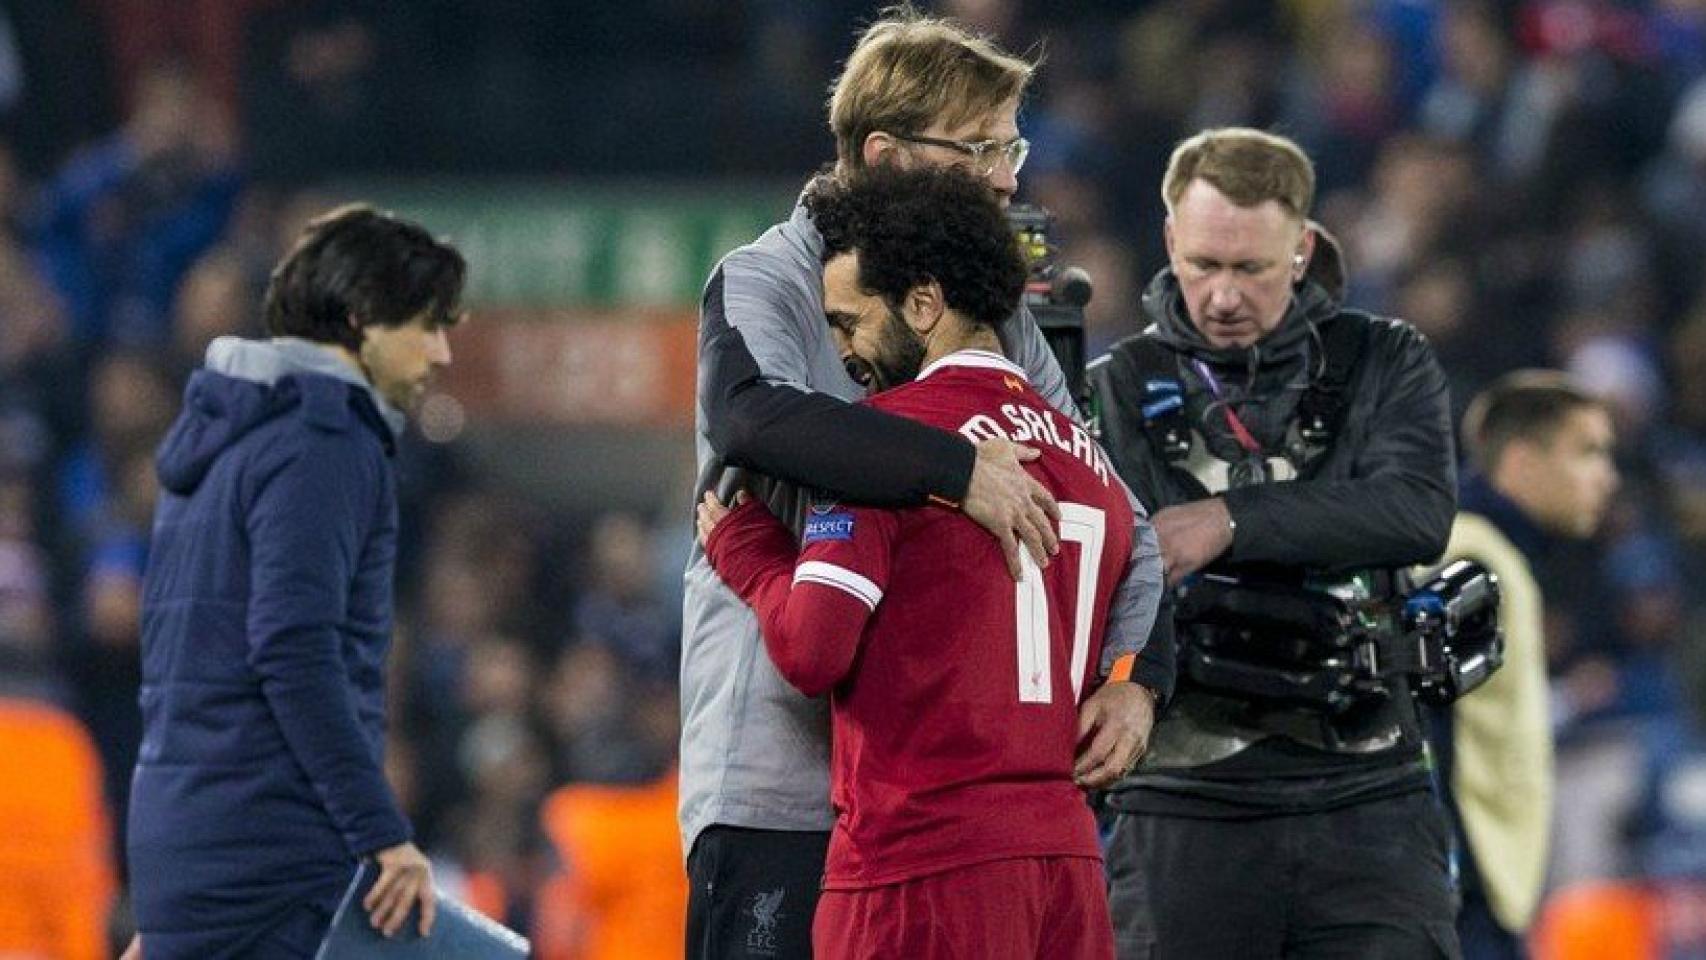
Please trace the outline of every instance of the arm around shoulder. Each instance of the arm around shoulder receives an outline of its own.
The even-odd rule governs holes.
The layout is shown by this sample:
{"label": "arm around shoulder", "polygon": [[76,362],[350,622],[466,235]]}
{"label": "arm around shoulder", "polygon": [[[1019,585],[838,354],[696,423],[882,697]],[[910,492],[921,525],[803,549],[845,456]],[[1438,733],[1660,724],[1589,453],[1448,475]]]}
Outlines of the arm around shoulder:
{"label": "arm around shoulder", "polygon": [[746,467],[794,483],[832,491],[853,501],[880,506],[917,506],[933,496],[959,502],[969,488],[974,454],[970,443],[953,434],[846,401],[814,389],[808,350],[824,350],[822,343],[808,342],[807,324],[827,326],[815,301],[777,281],[768,282],[749,265],[731,260],[715,273],[707,286],[701,312],[698,392],[710,446],[732,465]]}

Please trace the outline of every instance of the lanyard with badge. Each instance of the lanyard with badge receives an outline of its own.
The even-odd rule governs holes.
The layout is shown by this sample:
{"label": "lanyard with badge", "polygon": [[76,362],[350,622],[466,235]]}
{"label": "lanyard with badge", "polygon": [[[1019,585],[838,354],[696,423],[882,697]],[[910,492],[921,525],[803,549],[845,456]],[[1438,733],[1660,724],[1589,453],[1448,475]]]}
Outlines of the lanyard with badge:
{"label": "lanyard with badge", "polygon": [[1263,447],[1238,416],[1224,392],[1218,379],[1207,364],[1201,359],[1193,359],[1192,363],[1222,410],[1227,426],[1235,440],[1246,454],[1242,459],[1228,466],[1228,488],[1249,486],[1266,482],[1271,479]]}

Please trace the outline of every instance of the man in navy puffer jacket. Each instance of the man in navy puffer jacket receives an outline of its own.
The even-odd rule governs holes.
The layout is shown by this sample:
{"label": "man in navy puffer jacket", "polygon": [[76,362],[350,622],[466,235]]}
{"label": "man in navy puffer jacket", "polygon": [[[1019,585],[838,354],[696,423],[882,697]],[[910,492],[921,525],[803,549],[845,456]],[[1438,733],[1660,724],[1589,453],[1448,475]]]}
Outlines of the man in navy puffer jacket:
{"label": "man in navy puffer jacket", "polygon": [[157,454],[160,487],[143,606],[143,739],[128,813],[131,880],[142,951],[148,959],[312,957],[359,859],[377,859],[381,874],[364,903],[374,924],[392,935],[419,903],[424,934],[434,910],[430,870],[382,773],[384,663],[391,630],[398,513],[392,457],[403,420],[435,368],[451,360],[445,329],[458,319],[465,266],[461,255],[417,226],[358,205],[334,210],[310,224],[271,277],[264,309],[271,340],[219,339],[189,383],[182,411]]}

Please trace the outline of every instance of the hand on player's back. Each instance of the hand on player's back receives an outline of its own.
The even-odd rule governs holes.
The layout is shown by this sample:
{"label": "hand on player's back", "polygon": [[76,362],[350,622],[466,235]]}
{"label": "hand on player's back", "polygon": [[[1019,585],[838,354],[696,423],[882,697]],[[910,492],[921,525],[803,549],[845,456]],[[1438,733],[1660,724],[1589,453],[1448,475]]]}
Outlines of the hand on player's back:
{"label": "hand on player's back", "polygon": [[1020,548],[1028,550],[1039,567],[1045,567],[1060,548],[1057,527],[1060,515],[1054,496],[1024,469],[1022,463],[1040,458],[1040,451],[997,438],[979,442],[972,477],[962,508],[964,513],[998,539],[1006,556],[1008,567],[1015,580],[1021,579]]}
{"label": "hand on player's back", "polygon": [[1137,683],[1122,681],[1106,683],[1080,706],[1080,747],[1074,769],[1074,781],[1086,790],[1106,788],[1131,772],[1147,750],[1155,718],[1155,701],[1153,692]]}

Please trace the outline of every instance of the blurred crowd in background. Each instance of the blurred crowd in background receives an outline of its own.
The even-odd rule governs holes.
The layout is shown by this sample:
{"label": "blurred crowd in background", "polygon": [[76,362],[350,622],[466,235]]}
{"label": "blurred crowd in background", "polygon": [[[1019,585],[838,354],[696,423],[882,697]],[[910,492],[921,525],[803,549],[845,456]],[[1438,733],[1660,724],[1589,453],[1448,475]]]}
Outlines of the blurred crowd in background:
{"label": "blurred crowd in background", "polygon": [[[1301,141],[1319,165],[1317,216],[1346,246],[1352,305],[1409,319],[1430,337],[1451,377],[1457,409],[1497,374],[1525,365],[1566,368],[1614,404],[1623,486],[1603,534],[1543,570],[1559,764],[1558,885],[1609,877],[1706,878],[1706,773],[1698,712],[1706,700],[1706,591],[1696,589],[1706,551],[1706,0],[950,0],[933,6],[1045,60],[1020,126],[1034,144],[1020,196],[1054,212],[1062,260],[1087,268],[1096,284],[1086,323],[1090,357],[1135,328],[1137,297],[1163,259],[1159,181],[1172,145],[1204,126],[1268,127]],[[781,183],[787,192],[834,155],[822,103],[840,59],[876,6],[847,0],[635,0],[631,2],[268,0],[0,2],[0,701],[55,705],[78,723],[94,753],[66,753],[65,791],[86,771],[101,783],[85,818],[108,832],[77,881],[113,909],[110,935],[124,938],[122,815],[137,742],[139,599],[155,486],[151,459],[187,376],[215,335],[259,335],[256,311],[268,271],[304,219],[343,198],[339,184],[379,177]],[[404,513],[389,771],[447,885],[568,957],[617,894],[592,884],[669,888],[682,882],[672,815],[680,584],[690,526],[680,502],[644,511],[559,511],[550,496],[485,476],[457,447],[413,436],[401,455]],[[42,765],[0,763],[0,813],[12,824],[48,778]],[[30,884],[32,849],[0,832],[0,891]],[[0,714],[17,738],[44,713]],[[649,909],[679,930],[671,895]],[[76,812],[47,813],[72,836]],[[478,314],[455,338],[480,338]]]}

